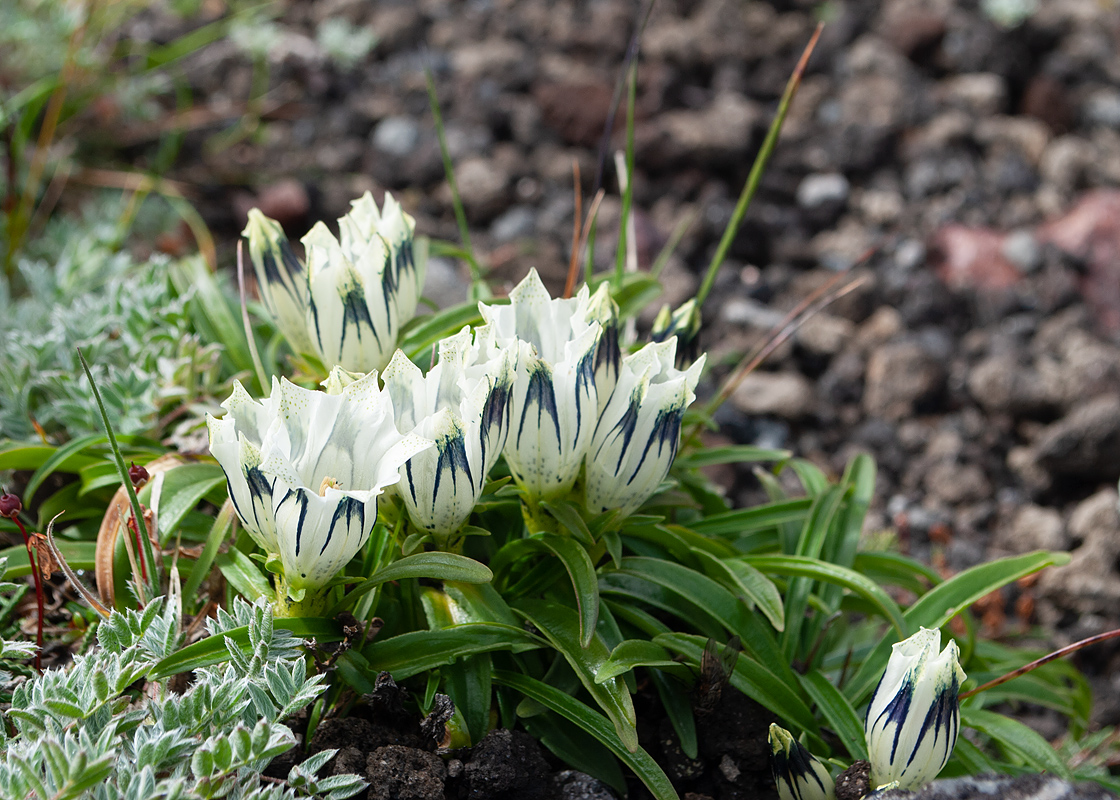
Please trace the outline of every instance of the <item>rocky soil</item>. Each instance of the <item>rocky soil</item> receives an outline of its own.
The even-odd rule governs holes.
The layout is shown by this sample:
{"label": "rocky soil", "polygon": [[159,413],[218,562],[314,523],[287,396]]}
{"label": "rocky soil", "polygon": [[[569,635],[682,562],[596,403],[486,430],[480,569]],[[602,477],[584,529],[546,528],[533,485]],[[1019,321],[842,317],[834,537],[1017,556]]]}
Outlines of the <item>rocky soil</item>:
{"label": "rocky soil", "polygon": [[[1072,551],[1073,564],[984,601],[986,632],[1013,635],[1041,622],[1059,644],[1120,625],[1120,517],[1116,509],[1120,448],[1120,10],[1095,0],[1041,0],[1027,20],[1012,26],[989,15],[1033,4],[960,0],[774,0],[660,0],[642,35],[636,122],[635,227],[639,263],[647,268],[677,226],[692,220],[663,273],[668,303],[691,296],[728,219],[787,78],[820,17],[828,22],[768,172],[705,309],[704,341],[714,367],[707,391],[796,304],[843,269],[865,278],[864,285],[811,320],[737,391],[718,416],[726,440],[786,447],[836,473],[856,451],[873,453],[881,470],[871,529],[895,531],[903,549],[951,573],[995,556],[1044,548]],[[195,199],[222,242],[225,262],[249,207],[259,205],[299,237],[314,220],[341,215],[360,191],[395,192],[429,236],[458,240],[425,89],[424,68],[433,70],[474,246],[500,286],[535,266],[556,286],[568,263],[573,213],[572,166],[579,163],[584,197],[605,186],[595,258],[601,269],[612,263],[620,205],[612,156],[601,163],[597,153],[626,48],[643,10],[639,0],[428,0],[372,3],[330,0],[282,5],[279,40],[269,51],[270,86],[257,139],[217,150],[207,144],[243,108],[253,79],[249,59],[228,40],[212,45],[181,64],[182,74],[216,122],[191,130],[173,177],[195,188]],[[381,37],[371,54],[350,70],[339,67],[318,45],[314,31],[327,17],[343,17]],[[1099,723],[1120,723],[1120,687],[1103,676],[1120,675],[1120,649],[1102,645],[1081,659],[1097,682]],[[438,258],[429,267],[428,294],[444,306],[466,298],[464,266]],[[132,23],[131,35],[163,41],[182,31],[182,24],[151,11]],[[731,496],[744,504],[762,499],[752,475],[745,469],[722,476]]]}

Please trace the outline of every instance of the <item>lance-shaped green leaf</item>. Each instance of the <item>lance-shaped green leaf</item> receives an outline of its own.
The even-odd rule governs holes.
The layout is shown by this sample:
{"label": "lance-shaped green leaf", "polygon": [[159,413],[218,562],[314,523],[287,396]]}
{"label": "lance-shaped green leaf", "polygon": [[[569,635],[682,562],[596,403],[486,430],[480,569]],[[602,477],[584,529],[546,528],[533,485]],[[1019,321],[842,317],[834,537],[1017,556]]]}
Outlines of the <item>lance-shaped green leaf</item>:
{"label": "lance-shaped green leaf", "polygon": [[471,583],[487,583],[494,577],[488,567],[470,558],[456,554],[440,552],[425,552],[402,558],[377,571],[369,578],[355,586],[349,593],[330,610],[333,615],[349,607],[369,591],[386,582],[414,578],[424,578]]}
{"label": "lance-shaped green leaf", "polygon": [[523,601],[514,608],[529,620],[565,658],[583,685],[611,720],[620,739],[630,752],[636,752],[638,745],[635,715],[631,696],[622,677],[617,677],[601,684],[595,682],[595,674],[609,657],[609,650],[598,634],[594,635],[586,648],[581,645],[578,616],[574,610],[558,604],[539,601]]}
{"label": "lance-shaped green leaf", "polygon": [[496,623],[466,623],[436,630],[411,632],[374,642],[363,649],[362,656],[368,663],[368,674],[371,682],[380,671],[388,671],[397,680],[402,680],[452,662],[458,658],[494,651],[507,650],[517,653],[546,646],[544,640],[520,628]]}
{"label": "lance-shaped green leaf", "polygon": [[646,751],[636,746],[632,748],[621,739],[608,720],[568,695],[528,676],[505,670],[495,670],[493,677],[495,683],[511,687],[568,719],[593,735],[600,742],[609,749],[641,779],[656,800],[678,800],[678,796],[667,776]]}

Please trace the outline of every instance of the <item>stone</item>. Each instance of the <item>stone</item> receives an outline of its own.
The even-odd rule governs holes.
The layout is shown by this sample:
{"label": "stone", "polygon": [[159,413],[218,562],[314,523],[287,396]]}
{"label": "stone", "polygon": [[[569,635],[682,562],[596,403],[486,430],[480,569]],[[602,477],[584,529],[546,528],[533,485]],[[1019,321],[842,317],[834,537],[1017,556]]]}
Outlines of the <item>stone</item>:
{"label": "stone", "polygon": [[575,770],[564,770],[553,775],[551,781],[557,800],[616,800],[615,796],[611,789],[601,781],[589,775]]}
{"label": "stone", "polygon": [[982,360],[971,369],[968,376],[968,389],[973,398],[987,411],[1010,413],[1014,415],[1036,415],[1051,409],[1055,404],[1055,400],[1048,388],[1047,384],[1037,371],[1021,364],[1016,356],[1010,353],[1000,353]]}
{"label": "stone", "polygon": [[386,745],[369,754],[366,769],[366,777],[370,783],[369,796],[372,800],[441,800],[444,795],[444,780],[446,776],[446,768],[443,761],[436,755],[419,749],[397,745]]}
{"label": "stone", "polygon": [[1054,477],[1108,481],[1114,484],[1120,476],[1120,398],[1106,395],[1082,403],[1064,417],[1043,429],[1031,447],[1035,462]]}
{"label": "stone", "polygon": [[669,111],[661,115],[660,126],[667,139],[671,158],[686,154],[691,158],[720,162],[746,152],[751,143],[753,130],[764,121],[763,113],[757,104],[735,93],[726,92],[718,95],[705,107],[698,111]]}
{"label": "stone", "polygon": [[1120,128],[1120,91],[1111,87],[1094,90],[1086,99],[1084,103],[1083,114],[1088,123],[1109,128]]}
{"label": "stone", "polygon": [[983,775],[935,781],[918,792],[896,789],[876,794],[876,800],[1114,800],[1114,796],[1096,783],[1074,783],[1049,775],[1029,774],[1015,777],[1000,775]]}
{"label": "stone", "polygon": [[285,179],[264,187],[259,191],[258,207],[264,215],[274,219],[284,227],[300,222],[310,211],[310,199],[306,189],[302,183],[293,179]]}
{"label": "stone", "polygon": [[1007,84],[1003,76],[993,73],[966,73],[953,76],[941,81],[939,88],[946,101],[965,109],[980,117],[985,117],[1000,113],[1006,107],[1008,92]]}
{"label": "stone", "polygon": [[510,176],[501,168],[497,160],[478,157],[466,159],[456,166],[456,180],[462,202],[469,216],[476,221],[482,221],[493,217],[504,205],[510,180]]}
{"label": "stone", "polygon": [[850,189],[850,185],[846,177],[839,173],[813,173],[803,178],[797,189],[797,202],[804,209],[814,209],[824,206],[839,206],[846,202]]}
{"label": "stone", "polygon": [[372,144],[379,151],[387,155],[399,158],[403,158],[411,153],[419,142],[420,134],[418,123],[410,117],[402,116],[392,116],[381,120],[374,129],[372,136]]}
{"label": "stone", "polygon": [[470,284],[469,280],[450,258],[430,257],[427,261],[425,283],[423,289],[423,296],[435,303],[439,308],[444,309],[465,302]]}
{"label": "stone", "polygon": [[731,399],[736,408],[745,413],[755,415],[771,415],[789,419],[798,419],[810,413],[814,404],[814,389],[812,384],[804,377],[796,373],[776,373],[755,371],[747,375],[734,392]]}
{"label": "stone", "polygon": [[940,500],[952,505],[986,499],[991,494],[991,485],[985,473],[978,465],[970,463],[962,464],[952,460],[939,460],[926,473],[924,482],[930,493]]}
{"label": "stone", "polygon": [[950,224],[943,227],[934,234],[933,245],[936,272],[949,287],[957,289],[973,288],[994,290],[1005,289],[1017,283],[1021,277],[1021,273],[1003,254],[1004,235],[992,229],[970,227],[958,224]]}
{"label": "stone", "polygon": [[530,236],[534,233],[536,225],[536,212],[532,207],[521,205],[512,207],[503,213],[491,223],[490,234],[496,243],[503,243]]}
{"label": "stone", "polygon": [[1061,516],[1055,509],[1033,505],[1027,505],[1020,508],[1008,522],[997,530],[993,544],[994,548],[1010,554],[1021,554],[1036,550],[1065,550],[1068,545],[1068,541]]}
{"label": "stone", "polygon": [[811,316],[797,331],[796,340],[801,346],[813,353],[824,355],[833,355],[843,350],[854,334],[856,327],[851,321],[822,312]]}
{"label": "stone", "polygon": [[1029,274],[1038,270],[1043,264],[1043,253],[1038,241],[1032,232],[1028,230],[1019,230],[1008,234],[1003,243],[1001,250],[1002,256],[1023,274]]}
{"label": "stone", "polygon": [[1117,571],[1117,560],[1120,556],[1120,511],[1116,508],[1120,499],[1115,488],[1110,487],[1094,494],[1077,505],[1070,516],[1068,527],[1068,535],[1077,546],[1072,552],[1070,564],[1046,570],[1040,577],[1039,593],[1062,611],[1073,611],[1079,614],[1099,614],[1114,618],[1120,603],[1120,575]]}
{"label": "stone", "polygon": [[863,400],[865,412],[890,420],[900,420],[927,409],[944,390],[946,376],[943,363],[914,342],[894,342],[881,345],[872,352],[867,365],[866,384]]}

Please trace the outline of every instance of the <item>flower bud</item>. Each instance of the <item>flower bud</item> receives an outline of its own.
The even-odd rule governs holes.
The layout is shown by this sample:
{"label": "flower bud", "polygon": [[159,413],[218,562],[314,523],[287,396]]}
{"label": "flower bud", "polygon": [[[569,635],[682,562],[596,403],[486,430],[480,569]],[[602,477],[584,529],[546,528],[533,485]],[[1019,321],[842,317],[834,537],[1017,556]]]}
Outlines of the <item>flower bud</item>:
{"label": "flower bud", "polygon": [[0,496],[0,517],[13,518],[22,511],[22,504],[18,496],[6,492]]}
{"label": "flower bud", "polygon": [[306,321],[309,299],[306,270],[292,250],[291,246],[279,223],[267,217],[257,208],[249,210],[247,226],[241,234],[248,239],[250,256],[257,277],[258,291],[264,304],[281,333],[295,352],[304,354],[313,352]]}
{"label": "flower bud", "polygon": [[918,633],[894,645],[885,672],[872,697],[864,724],[871,766],[871,785],[873,789],[891,785],[901,789],[918,790],[935,778],[949,759],[956,742],[960,725],[958,690],[966,676],[959,664],[959,649],[953,640],[940,651],[941,631],[921,628]]}
{"label": "flower bud", "polygon": [[694,391],[706,360],[702,357],[685,372],[673,368],[676,339],[662,343],[649,343],[637,352],[623,359],[616,387],[597,424],[586,460],[585,500],[588,510],[594,515],[610,509],[619,509],[624,516],[632,513],[656,491],[668,472],[679,446],[681,424],[685,410],[695,397]]}
{"label": "flower bud", "polygon": [[674,336],[678,338],[676,366],[682,369],[693,362],[698,355],[699,335],[701,324],[700,310],[694,297],[673,312],[667,304],[662,307],[653,324],[650,339],[655,342],[663,342]]}
{"label": "flower bud", "polygon": [[128,470],[128,474],[130,481],[135,489],[139,489],[147,483],[150,478],[148,471],[142,466],[137,466],[134,462],[130,462]]}
{"label": "flower bud", "polygon": [[835,800],[834,782],[826,766],[816,758],[787,731],[776,724],[770,724],[769,739],[771,747],[771,767],[780,800]]}

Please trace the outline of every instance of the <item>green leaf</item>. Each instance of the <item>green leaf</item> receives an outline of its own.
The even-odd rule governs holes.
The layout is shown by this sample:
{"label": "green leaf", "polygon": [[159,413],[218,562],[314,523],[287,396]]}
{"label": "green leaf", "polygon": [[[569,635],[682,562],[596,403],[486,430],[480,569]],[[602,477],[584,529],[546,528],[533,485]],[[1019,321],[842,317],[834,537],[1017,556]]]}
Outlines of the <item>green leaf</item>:
{"label": "green leaf", "polygon": [[349,607],[362,596],[383,583],[411,578],[423,578],[471,583],[487,583],[493,578],[493,574],[488,567],[472,559],[457,554],[441,552],[417,553],[400,559],[377,571],[369,578],[356,586],[327,613],[331,617]]}
{"label": "green leaf", "polygon": [[737,560],[743,564],[750,565],[765,573],[803,577],[843,587],[863,597],[876,607],[902,637],[910,634],[900,608],[877,584],[851,569],[816,559],[802,556],[773,555],[769,556],[745,556]]}
{"label": "green leaf", "polygon": [[594,539],[586,523],[581,515],[575,503],[568,501],[542,501],[541,506],[547,510],[571,535],[584,544],[589,547],[593,545]]}
{"label": "green leaf", "polygon": [[701,551],[695,551],[700,558],[709,576],[717,580],[743,598],[750,601],[763,613],[774,628],[779,632],[784,629],[784,614],[782,598],[775,584],[745,559],[735,559],[721,560]]}
{"label": "green leaf", "polygon": [[453,664],[442,669],[447,692],[466,722],[472,744],[477,744],[486,734],[489,724],[492,694],[491,681],[492,663],[490,653],[480,653],[475,655],[465,656]]}
{"label": "green leaf", "polygon": [[663,647],[649,640],[631,639],[622,642],[611,651],[609,658],[599,666],[594,676],[595,683],[603,683],[628,672],[637,667],[656,667],[686,679],[692,678],[692,674],[688,667],[673,659],[672,655]]}
{"label": "green leaf", "polygon": [[542,534],[541,543],[560,559],[572,582],[579,616],[580,634],[580,646],[585,649],[589,646],[597,626],[599,611],[599,599],[598,580],[594,566],[584,547],[573,539],[551,534]]}
{"label": "green leaf", "polygon": [[367,660],[372,677],[383,671],[389,671],[396,680],[400,681],[434,668],[442,666],[462,657],[499,650],[508,650],[517,653],[546,646],[542,639],[520,628],[496,623],[466,623],[440,629],[410,632],[382,640],[377,640],[363,649],[362,656]]}
{"label": "green leaf", "polygon": [[859,573],[881,585],[891,585],[906,589],[919,596],[923,595],[929,588],[942,582],[942,577],[929,567],[909,557],[897,553],[865,551],[857,553],[852,567]]}
{"label": "green leaf", "polygon": [[[1068,553],[1038,551],[1031,553],[980,564],[958,574],[934,587],[906,610],[903,615],[910,631],[920,627],[941,628],[962,611],[990,592],[1049,566],[1067,564],[1070,558]],[[899,639],[889,631],[867,658],[844,690],[845,694],[854,706],[862,703],[878,682],[888,661],[892,645]]]}
{"label": "green leaf", "polygon": [[[201,462],[174,467],[163,474],[163,486],[161,492],[158,519],[161,542],[166,542],[186,514],[193,509],[204,496],[217,487],[225,484],[225,475],[220,466],[212,462]],[[148,503],[154,481],[150,481],[141,491],[142,499]]]}
{"label": "green leaf", "polygon": [[[75,570],[84,570],[91,571],[95,569],[95,557],[96,543],[91,541],[73,541],[56,538],[55,542],[70,567]],[[7,571],[3,574],[6,579],[22,577],[30,574],[30,567],[25,546],[21,544],[0,551],[0,558],[8,559]]]}
{"label": "green leaf", "polygon": [[854,709],[841,692],[820,671],[814,670],[799,677],[803,687],[816,704],[829,725],[840,738],[851,757],[856,760],[868,758],[863,722]]}
{"label": "green leaf", "polygon": [[202,582],[209,573],[220,548],[221,543],[225,540],[233,526],[235,517],[232,501],[227,500],[222,506],[214,520],[201,553],[192,566],[190,575],[182,590],[182,597],[188,598],[190,602],[194,602]]}
{"label": "green leaf", "polygon": [[698,744],[691,695],[683,691],[679,682],[659,669],[649,670],[649,676],[657,691],[667,715],[678,737],[681,750],[687,758],[696,759],[698,754]]}
{"label": "green leaf", "polygon": [[812,498],[796,498],[788,500],[781,500],[747,509],[742,509],[712,516],[690,523],[691,529],[699,534],[714,536],[737,536],[750,531],[758,530],[789,522],[800,522],[806,518],[812,503]]}
{"label": "green leaf", "polygon": [[624,681],[619,676],[603,684],[596,683],[595,674],[610,655],[607,646],[596,632],[586,648],[581,643],[578,616],[574,610],[556,603],[526,600],[515,606],[515,610],[524,615],[564,657],[579,678],[584,687],[612,721],[620,739],[629,751],[634,752],[638,746],[635,715],[631,697]]}
{"label": "green leaf", "polygon": [[527,676],[504,670],[495,670],[493,676],[495,683],[510,687],[545,706],[584,729],[613,753],[640,778],[656,800],[679,800],[670,780],[648,753],[640,748],[631,751],[619,737],[608,720],[568,695]]}
{"label": "green leaf", "polygon": [[467,302],[444,310],[420,322],[406,331],[399,346],[410,358],[414,358],[446,337],[457,332],[467,325],[476,325],[482,322],[477,303]]}
{"label": "green leaf", "polygon": [[23,494],[23,504],[29,507],[36,491],[45,479],[51,475],[70,459],[92,445],[104,443],[108,439],[102,434],[90,434],[73,440],[57,448],[34,473],[29,480]]}
{"label": "green leaf", "polygon": [[1041,771],[1047,771],[1067,780],[1072,780],[1072,776],[1068,768],[1049,743],[1038,733],[1020,722],[997,713],[965,707],[961,709],[962,723],[992,738],[994,742],[1004,750],[1021,758],[1028,766]]}
{"label": "green leaf", "polygon": [[751,445],[734,445],[730,446],[705,448],[678,456],[674,463],[674,469],[690,469],[714,465],[774,461],[784,461],[790,458],[792,454],[786,450],[762,448]]}
{"label": "green leaf", "polygon": [[[0,452],[0,471],[11,470],[38,470],[51,459],[58,449],[51,446],[39,446],[15,446]],[[53,471],[61,471],[67,473],[77,473],[80,469],[102,461],[101,458],[76,454],[71,454],[59,464],[55,465]]]}
{"label": "green leaf", "polygon": [[[247,657],[252,655],[247,626],[233,629],[222,634],[206,638],[182,649],[158,662],[148,676],[150,680],[157,680],[224,662],[230,658],[224,640],[231,639]],[[333,619],[304,617],[274,618],[274,628],[287,630],[299,638],[313,638],[321,644],[342,641],[344,637],[339,623]]]}
{"label": "green leaf", "polygon": [[268,579],[245,553],[235,548],[230,548],[227,552],[216,555],[214,562],[230,585],[240,594],[248,600],[253,601],[262,597],[271,597],[274,591]]}

